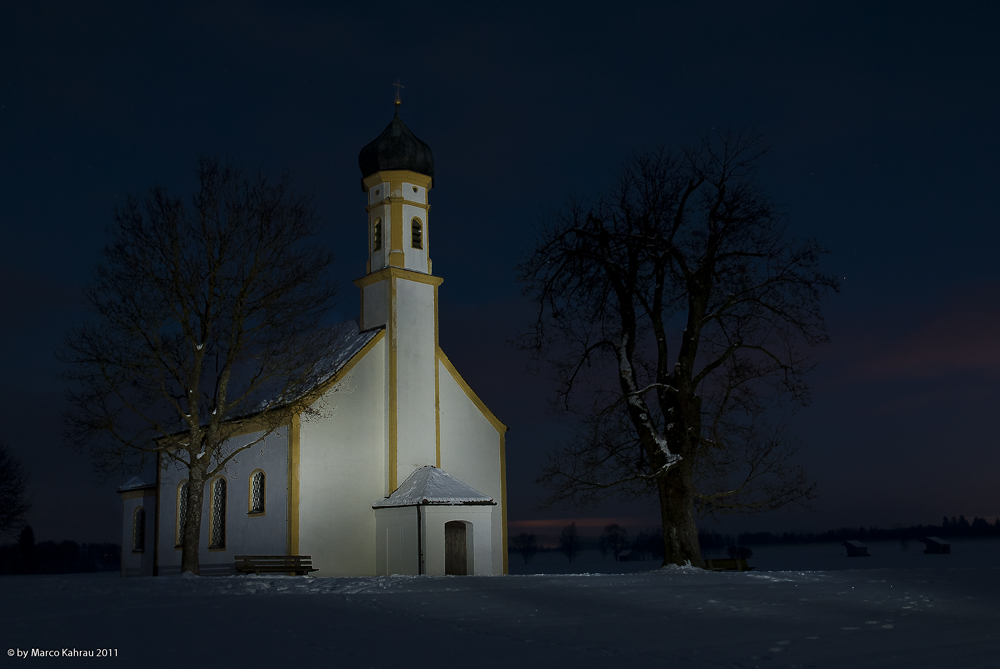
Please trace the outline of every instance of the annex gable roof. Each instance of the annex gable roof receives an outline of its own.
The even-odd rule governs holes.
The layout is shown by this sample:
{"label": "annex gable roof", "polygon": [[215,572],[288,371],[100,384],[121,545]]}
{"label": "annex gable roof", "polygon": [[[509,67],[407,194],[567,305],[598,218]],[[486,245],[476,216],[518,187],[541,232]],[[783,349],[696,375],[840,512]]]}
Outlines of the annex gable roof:
{"label": "annex gable roof", "polygon": [[428,465],[417,469],[389,497],[383,498],[373,503],[372,508],[400,507],[422,505],[496,505],[495,501],[437,467]]}

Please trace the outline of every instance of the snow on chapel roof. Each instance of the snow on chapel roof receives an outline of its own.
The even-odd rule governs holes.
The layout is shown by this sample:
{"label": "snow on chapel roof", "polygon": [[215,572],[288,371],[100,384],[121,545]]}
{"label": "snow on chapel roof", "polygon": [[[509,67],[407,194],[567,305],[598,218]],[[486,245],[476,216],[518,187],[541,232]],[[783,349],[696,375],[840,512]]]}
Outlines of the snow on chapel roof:
{"label": "snow on chapel roof", "polygon": [[357,353],[377,335],[382,328],[377,328],[365,331],[359,331],[359,326],[353,321],[348,321],[337,326],[341,331],[334,348],[318,363],[310,385],[314,387],[327,381],[343,368]]}
{"label": "snow on chapel roof", "polygon": [[416,469],[389,497],[383,498],[373,503],[372,508],[397,507],[420,505],[482,505],[497,504],[493,499],[481,493],[440,469],[429,465]]}
{"label": "snow on chapel roof", "polygon": [[279,395],[266,395],[260,399],[253,410],[244,415],[234,416],[226,420],[248,417],[266,409],[283,405],[299,399],[331,379],[384,328],[360,331],[357,323],[353,321],[346,321],[335,326],[336,331],[331,349],[316,365],[312,373],[297,393],[283,398]]}
{"label": "snow on chapel roof", "polygon": [[147,483],[139,476],[135,476],[118,488],[118,492],[124,492],[129,490],[133,490],[151,487],[155,487],[155,483]]}

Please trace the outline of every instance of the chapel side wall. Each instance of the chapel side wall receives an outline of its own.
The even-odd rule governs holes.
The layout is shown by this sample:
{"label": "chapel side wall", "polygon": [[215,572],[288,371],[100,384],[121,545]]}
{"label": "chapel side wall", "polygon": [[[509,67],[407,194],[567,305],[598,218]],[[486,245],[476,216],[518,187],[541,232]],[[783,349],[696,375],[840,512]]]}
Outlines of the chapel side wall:
{"label": "chapel side wall", "polygon": [[441,451],[441,469],[480,492],[493,498],[497,505],[492,507],[491,520],[492,574],[503,574],[503,552],[506,548],[503,541],[503,501],[500,445],[501,435],[471,399],[443,362],[439,360],[439,376]]}
{"label": "chapel side wall", "polygon": [[[229,464],[224,475],[227,483],[226,506],[226,543],[224,549],[210,549],[211,529],[211,485],[215,477],[205,485],[200,540],[200,567],[203,575],[233,573],[235,555],[285,555],[287,551],[288,470],[287,461],[289,432],[287,427],[279,427],[262,441],[236,456]],[[185,467],[170,463],[160,476],[159,545],[159,575],[178,575],[181,569],[181,549],[177,544],[178,485],[189,476]],[[265,471],[265,509],[263,514],[250,514],[250,476],[258,470]],[[258,431],[232,438],[234,447],[242,446],[260,438],[262,432]]]}
{"label": "chapel side wall", "polygon": [[311,555],[317,576],[373,576],[376,572],[376,544],[375,516],[371,504],[382,496],[385,485],[385,366],[386,342],[384,338],[376,343],[334,387],[327,391],[315,406],[323,417],[301,420],[299,453],[298,554]]}

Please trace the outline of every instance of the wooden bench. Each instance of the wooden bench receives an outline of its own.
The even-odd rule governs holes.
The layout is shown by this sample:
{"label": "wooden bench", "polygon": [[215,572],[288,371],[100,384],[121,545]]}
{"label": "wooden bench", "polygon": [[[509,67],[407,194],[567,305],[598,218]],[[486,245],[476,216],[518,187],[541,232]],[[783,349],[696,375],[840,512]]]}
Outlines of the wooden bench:
{"label": "wooden bench", "polygon": [[754,569],[748,566],[746,558],[720,558],[716,559],[705,559],[707,569],[715,571],[733,570],[740,571],[746,571]]}
{"label": "wooden bench", "polygon": [[284,573],[298,575],[305,575],[318,569],[311,567],[311,556],[258,556],[235,556],[235,568],[237,574]]}

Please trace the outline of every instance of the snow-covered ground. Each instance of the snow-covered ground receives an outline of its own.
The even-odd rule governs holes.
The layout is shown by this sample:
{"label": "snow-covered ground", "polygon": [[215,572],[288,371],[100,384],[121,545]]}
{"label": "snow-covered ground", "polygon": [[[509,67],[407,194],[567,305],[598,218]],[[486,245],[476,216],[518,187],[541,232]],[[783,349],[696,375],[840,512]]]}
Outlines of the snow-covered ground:
{"label": "snow-covered ground", "polygon": [[[90,660],[90,664],[124,663],[137,667],[376,667],[400,669],[567,667],[1000,667],[1000,568],[936,568],[724,573],[678,568],[626,574],[360,578],[248,577],[119,579],[114,575],[0,577],[0,634],[3,646],[13,650],[114,649],[118,659]],[[55,661],[29,657],[18,661],[23,666]]]}

